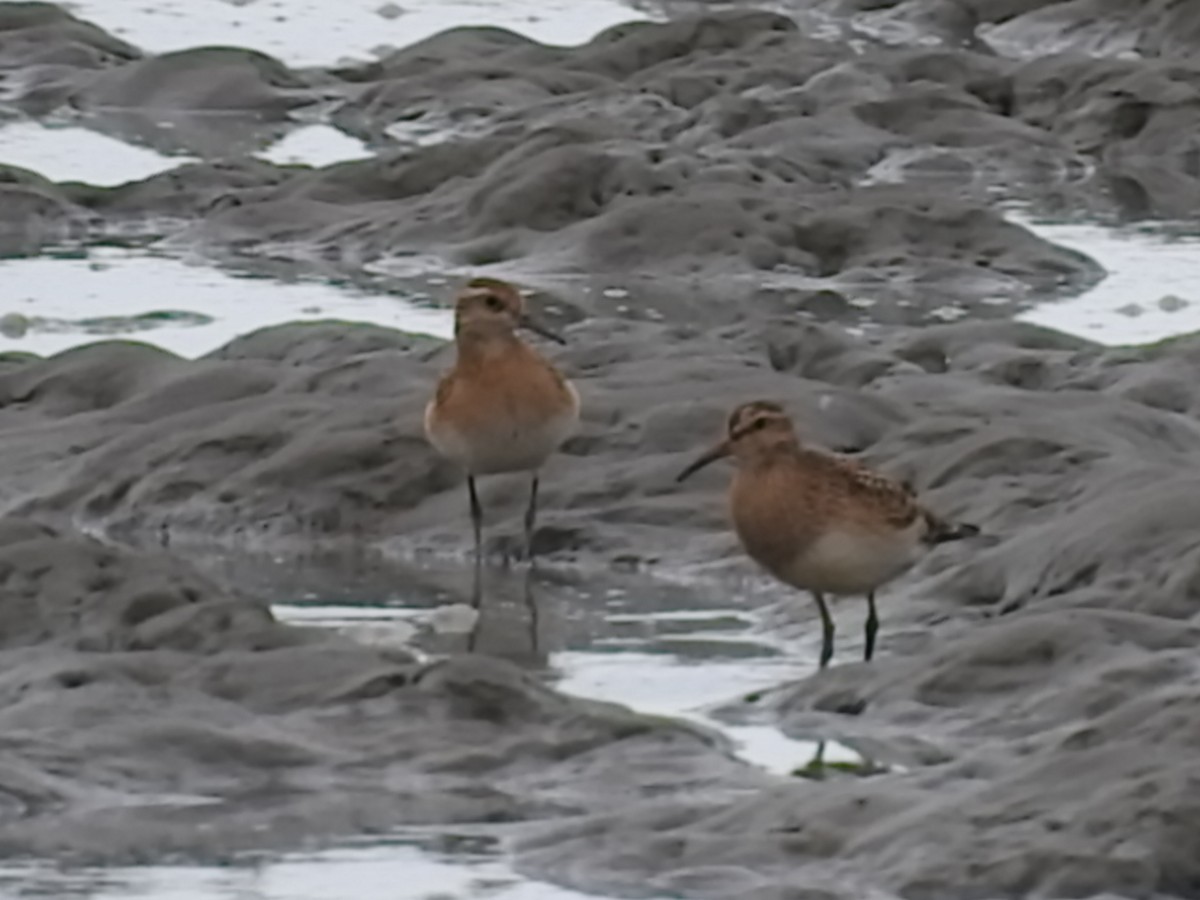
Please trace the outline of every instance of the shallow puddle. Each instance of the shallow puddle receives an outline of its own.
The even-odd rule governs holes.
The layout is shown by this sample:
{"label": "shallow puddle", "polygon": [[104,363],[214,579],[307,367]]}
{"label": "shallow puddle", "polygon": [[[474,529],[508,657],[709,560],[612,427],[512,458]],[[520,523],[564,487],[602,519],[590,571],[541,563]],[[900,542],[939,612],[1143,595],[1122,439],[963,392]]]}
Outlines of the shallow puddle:
{"label": "shallow puddle", "polygon": [[[778,775],[790,775],[804,769],[819,753],[824,764],[868,765],[856,751],[818,734],[813,740],[794,740],[765,723],[721,721],[712,711],[751,694],[805,677],[814,670],[819,640],[811,622],[801,622],[799,605],[781,604],[776,593],[762,599],[728,587],[693,587],[642,577],[541,575],[530,590],[519,569],[491,571],[479,619],[466,602],[469,567],[410,569],[387,564],[353,567],[337,562],[298,567],[293,560],[284,565],[258,559],[210,562],[216,578],[271,603],[278,618],[301,625],[336,629],[364,643],[403,646],[430,655],[470,650],[513,659],[564,693],[623,704],[644,713],[685,719],[722,732],[732,741],[738,758]],[[849,627],[837,650],[842,661],[856,659],[862,644]],[[848,622],[860,613],[849,601],[841,609]]]}
{"label": "shallow puddle", "polygon": [[[293,126],[280,138],[263,131],[262,122],[235,117],[191,116],[182,130],[177,122],[139,119],[142,134],[130,134],[131,143],[77,123],[38,122],[29,120],[0,123],[0,163],[31,170],[54,182],[78,181],[106,188],[144,179],[201,159],[237,156],[239,151],[281,165],[306,165],[319,167],[342,161],[368,157],[373,153],[360,141],[326,124],[314,123]],[[164,137],[172,139],[165,148],[153,149],[133,139],[158,139]],[[249,146],[238,147],[235,129]]]}
{"label": "shallow puddle", "polygon": [[[847,777],[879,771],[847,746],[790,739],[768,724],[724,723],[709,713],[722,703],[812,672],[818,643],[810,626],[787,620],[788,612],[752,591],[677,584],[633,575],[589,577],[542,572],[531,585],[521,568],[488,570],[485,596],[479,616],[465,603],[470,566],[408,567],[376,559],[283,559],[199,554],[193,560],[215,580],[271,603],[278,618],[303,626],[335,629],[365,643],[403,646],[427,658],[464,650],[473,638],[476,651],[511,659],[566,693],[625,704],[646,713],[678,716],[726,734],[743,760],[782,775],[824,777],[823,764]],[[400,829],[386,836],[344,841],[331,850],[247,856],[222,866],[57,867],[40,861],[0,866],[0,895],[15,898],[76,897],[91,900],[346,900],[584,900],[592,896],[523,878],[512,870],[503,826],[482,825]],[[862,647],[849,635],[838,651],[852,658]],[[846,604],[848,618],[858,613]]]}
{"label": "shallow puddle", "polygon": [[0,351],[23,351],[46,355],[109,337],[146,341],[188,358],[199,357],[250,331],[290,321],[332,319],[371,323],[408,331],[449,338],[452,328],[449,311],[406,298],[311,280],[286,281],[236,275],[207,266],[122,248],[100,247],[65,256],[0,261],[0,278],[6,287],[0,301]]}
{"label": "shallow puddle", "polygon": [[1009,212],[1008,219],[1025,226],[1047,240],[1085,253],[1105,267],[1108,276],[1093,288],[1076,297],[1045,302],[1016,317],[1020,320],[1049,327],[1108,345],[1151,343],[1176,335],[1200,330],[1200,234],[1169,235],[1162,227],[1115,228],[1089,224],[1050,223]]}
{"label": "shallow puddle", "polygon": [[195,160],[178,156],[168,156],[77,125],[57,125],[32,121],[0,122],[0,163],[33,171],[52,181],[78,181],[106,187],[143,179]]}
{"label": "shallow puddle", "polygon": [[102,900],[324,900],[585,900],[586,895],[547,884],[528,881],[513,873],[494,835],[459,831],[350,843],[332,850],[254,859],[227,866],[154,866],[58,869],[40,863],[0,866],[0,894],[14,900],[60,898]]}
{"label": "shallow puddle", "polygon": [[348,160],[367,158],[374,155],[362,141],[326,124],[309,124],[293,130],[273,144],[256,155],[264,160],[281,165],[305,165],[321,167]]}

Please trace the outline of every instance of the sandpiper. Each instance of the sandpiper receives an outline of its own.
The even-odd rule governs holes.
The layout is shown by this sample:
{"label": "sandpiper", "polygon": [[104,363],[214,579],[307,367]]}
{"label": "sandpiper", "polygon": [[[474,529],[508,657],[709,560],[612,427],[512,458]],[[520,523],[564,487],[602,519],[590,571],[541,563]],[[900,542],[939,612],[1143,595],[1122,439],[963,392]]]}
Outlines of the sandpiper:
{"label": "sandpiper", "polygon": [[455,305],[455,340],[457,355],[455,365],[439,382],[435,396],[426,407],[424,421],[426,435],[437,451],[466,469],[475,544],[476,602],[479,598],[479,578],[482,556],[482,512],[475,481],[481,475],[523,472],[531,473],[529,501],[524,520],[527,559],[532,563],[540,467],[578,427],[580,402],[575,387],[515,333],[522,326],[562,344],[563,338],[528,315],[521,294],[512,284],[493,278],[474,278],[457,295]]}
{"label": "sandpiper", "polygon": [[676,477],[679,482],[718,459],[732,456],[737,468],[728,496],[733,526],[746,553],[776,579],[813,595],[821,617],[823,633],[820,668],[827,667],[833,652],[834,625],[825,596],[866,595],[869,607],[865,627],[865,660],[872,660],[878,626],[875,591],[910,568],[933,545],[978,534],[976,525],[946,523],[920,504],[912,490],[856,462],[804,446],[797,438],[792,422],[778,403],[756,400],[736,407],[728,419],[725,439],[691,463]]}

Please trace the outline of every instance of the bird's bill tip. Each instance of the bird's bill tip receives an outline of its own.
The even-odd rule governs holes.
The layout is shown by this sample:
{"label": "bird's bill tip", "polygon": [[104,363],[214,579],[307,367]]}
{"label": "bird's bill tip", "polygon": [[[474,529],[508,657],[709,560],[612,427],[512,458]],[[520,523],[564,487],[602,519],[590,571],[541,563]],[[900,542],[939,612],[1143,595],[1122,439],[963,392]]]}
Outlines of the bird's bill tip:
{"label": "bird's bill tip", "polygon": [[557,332],[551,329],[534,317],[526,313],[520,317],[519,324],[523,327],[543,337],[562,345],[566,345],[567,341]]}
{"label": "bird's bill tip", "polygon": [[676,482],[681,483],[700,470],[717,461],[730,455],[731,450],[727,440],[706,451],[694,460],[676,476]]}

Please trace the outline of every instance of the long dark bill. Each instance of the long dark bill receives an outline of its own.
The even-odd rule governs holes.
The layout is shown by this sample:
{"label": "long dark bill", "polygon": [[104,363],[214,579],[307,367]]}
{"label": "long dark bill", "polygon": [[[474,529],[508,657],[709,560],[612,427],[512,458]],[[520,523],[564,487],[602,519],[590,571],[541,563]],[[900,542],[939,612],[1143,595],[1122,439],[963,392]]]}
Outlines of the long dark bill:
{"label": "long dark bill", "polygon": [[562,336],[545,325],[527,313],[523,313],[520,318],[519,324],[523,327],[559,344],[566,345],[566,341]]}
{"label": "long dark bill", "polygon": [[698,471],[716,461],[729,456],[732,451],[727,440],[710,449],[696,459],[677,475],[676,482],[680,483]]}

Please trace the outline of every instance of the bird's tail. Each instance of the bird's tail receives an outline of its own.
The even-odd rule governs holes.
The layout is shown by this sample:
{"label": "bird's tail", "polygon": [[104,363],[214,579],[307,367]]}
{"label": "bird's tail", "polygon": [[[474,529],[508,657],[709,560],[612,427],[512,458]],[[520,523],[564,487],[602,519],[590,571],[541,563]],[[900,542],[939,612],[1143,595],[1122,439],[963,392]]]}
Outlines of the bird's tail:
{"label": "bird's tail", "polygon": [[968,523],[952,523],[939,518],[926,510],[925,515],[927,526],[927,531],[924,539],[927,544],[934,545],[968,538],[981,534],[981,530],[978,526]]}

